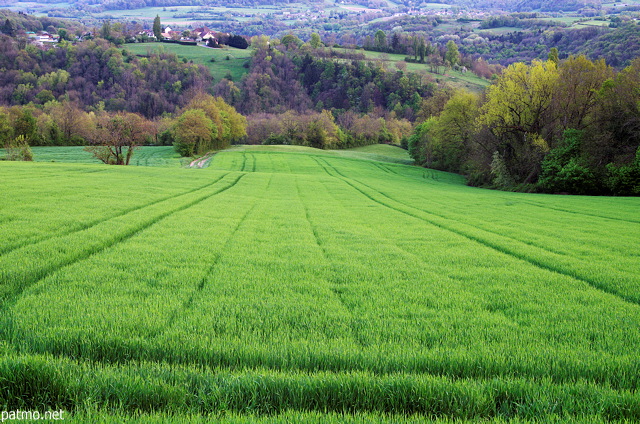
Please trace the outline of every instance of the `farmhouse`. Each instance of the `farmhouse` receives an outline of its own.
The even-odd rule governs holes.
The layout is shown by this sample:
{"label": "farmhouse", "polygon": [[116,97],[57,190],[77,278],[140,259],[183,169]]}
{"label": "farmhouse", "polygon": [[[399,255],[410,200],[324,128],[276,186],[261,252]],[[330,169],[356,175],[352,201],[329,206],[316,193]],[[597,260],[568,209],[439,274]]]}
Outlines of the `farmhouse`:
{"label": "farmhouse", "polygon": [[49,44],[57,43],[59,40],[59,36],[56,34],[53,35],[45,31],[38,31],[37,33],[31,32],[27,33],[30,41],[34,44],[38,46],[43,46]]}

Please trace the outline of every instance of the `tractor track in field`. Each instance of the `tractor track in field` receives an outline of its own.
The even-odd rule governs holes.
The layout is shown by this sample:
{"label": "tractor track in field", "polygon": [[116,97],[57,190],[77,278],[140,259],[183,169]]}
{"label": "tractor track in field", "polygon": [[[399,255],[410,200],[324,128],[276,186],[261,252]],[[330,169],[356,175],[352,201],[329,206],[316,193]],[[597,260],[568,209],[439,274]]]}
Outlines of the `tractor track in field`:
{"label": "tractor track in field", "polygon": [[[517,201],[523,203],[537,207],[575,215],[579,215],[617,221],[625,222],[635,224],[640,224],[640,220],[636,220],[616,217],[600,215],[582,211],[574,211],[556,207],[545,205],[540,203],[527,200],[518,199]],[[386,168],[394,174],[404,178],[421,179],[419,178],[401,174],[390,169],[388,166],[384,165],[375,164],[376,166],[380,166]],[[431,179],[437,180],[432,174]],[[513,199],[505,199],[508,200],[515,200]],[[429,170],[427,167],[425,170]]]}
{"label": "tractor track in field", "polygon": [[[335,170],[342,178],[346,178],[352,181],[355,181],[391,200],[401,204],[406,207],[412,209],[447,220],[458,222],[457,220],[446,215],[435,213],[431,211],[426,211],[398,200],[379,190],[358,180],[347,177],[339,172],[335,167],[323,160],[327,166],[329,166]],[[498,232],[487,229],[481,226],[464,221],[462,223],[476,229],[483,231],[521,243],[555,254],[563,256],[567,256],[567,253],[548,248],[549,247],[541,246],[534,242],[526,241],[502,234]],[[425,199],[444,208],[446,205],[440,202],[429,199]],[[530,204],[544,208],[544,206],[529,202],[524,201],[524,203]],[[597,217],[606,218],[598,215],[592,215]],[[563,211],[562,209],[550,208]],[[566,211],[570,213],[572,211]]]}
{"label": "tractor track in field", "polygon": [[226,250],[234,236],[248,217],[258,204],[257,199],[250,208],[245,213],[238,222],[225,242],[219,253],[217,253],[211,263],[204,272],[202,277],[192,293],[183,303],[181,306],[173,311],[168,319],[164,327],[156,333],[151,335],[151,337],[155,338],[160,336],[174,326],[179,317],[185,315],[193,306],[193,304],[197,296],[201,294],[221,260],[222,254]]}
{"label": "tractor track in field", "polygon": [[[209,279],[220,262],[223,252],[227,251],[227,248],[235,235],[251,213],[256,208],[259,199],[257,197],[252,206],[248,208],[229,235],[219,253],[216,254],[212,263],[208,266],[198,284],[189,297],[183,302],[182,306],[174,310],[168,319],[164,327],[156,333],[151,335],[151,337],[158,337],[163,334],[174,325],[179,317],[187,313],[187,311],[191,309],[196,298],[204,289]],[[267,184],[267,189],[270,187],[273,176],[272,174]]]}
{"label": "tractor track in field", "polygon": [[[449,224],[440,222],[436,222],[436,220],[421,216],[413,211],[413,213],[403,210],[384,201],[377,199],[370,194],[355,185],[352,181],[356,182],[366,187],[392,202],[398,203],[408,209],[413,209],[422,214],[431,215],[442,220],[458,222],[450,218],[423,211],[412,206],[408,205],[396,200],[373,188],[356,180],[351,179],[345,176],[341,173],[333,166],[325,162],[326,165],[332,168],[341,177],[337,177],[372,201],[397,212],[423,221],[442,229],[483,245],[491,249],[528,263],[538,268],[564,276],[579,281],[605,293],[616,297],[625,302],[640,306],[640,299],[626,295],[608,287],[599,282],[581,276],[548,263],[542,260],[538,260],[527,255],[501,245],[478,236],[472,235],[467,232],[453,227]],[[469,224],[464,224],[475,229],[506,238],[530,246],[526,243],[520,240],[500,235],[474,226]],[[540,248],[542,250],[552,253],[551,251]],[[326,168],[322,167],[331,175]]]}
{"label": "tractor track in field", "polygon": [[246,172],[246,166],[247,158],[246,153],[243,152],[242,155],[242,163],[240,171],[245,172]]}
{"label": "tractor track in field", "polygon": [[203,190],[217,183],[229,173],[225,173],[214,181],[206,184],[177,194],[169,195],[141,205],[128,208],[104,218],[90,222],[50,236],[45,236],[28,239],[21,243],[10,246],[0,247],[0,257],[18,249],[58,237],[62,237],[86,230],[107,221],[150,207],[159,203],[173,199],[196,192],[196,191]]}
{"label": "tractor track in field", "polygon": [[[463,217],[459,222],[482,231],[494,234],[500,237],[506,238],[561,256],[573,256],[573,254],[557,249],[552,248],[537,241],[530,241],[516,238],[504,234],[498,231],[486,228],[485,224],[490,225],[490,222],[483,221],[475,222],[471,222]],[[414,206],[405,203],[392,197],[385,192],[383,192],[360,181],[351,179],[397,202],[402,204],[406,207],[411,208],[429,214],[437,216],[443,219],[452,220],[458,222],[458,218],[448,215],[434,212],[430,210],[424,210]],[[448,205],[440,201],[420,196],[418,197],[434,205],[439,205],[441,210],[447,210]],[[521,203],[529,204],[537,207],[556,210],[570,213],[574,213],[560,208],[547,207],[530,201],[522,200]],[[627,222],[635,222],[622,219],[610,218],[599,215],[575,212],[576,215],[584,215],[613,220]],[[534,231],[532,232],[524,230],[521,231],[526,234],[538,234]],[[562,225],[557,222],[556,225]],[[437,178],[432,178],[437,181]]]}
{"label": "tractor track in field", "polygon": [[[511,201],[515,201],[543,209],[547,209],[570,214],[597,218],[630,223],[635,224],[640,224],[640,220],[636,220],[595,214],[586,212],[573,211],[561,208],[545,205],[540,203],[527,200],[519,199],[503,198],[504,200]],[[407,175],[403,175],[396,172],[392,172],[395,174],[403,178],[409,178],[416,179],[420,180],[420,178],[414,177]],[[432,175],[430,178],[437,181],[438,179]],[[428,171],[427,167],[424,169]]]}
{"label": "tractor track in field", "polygon": [[[172,215],[187,209],[234,187],[246,174],[241,174],[232,181],[215,190],[213,193],[206,194],[184,204],[161,213],[132,228],[129,229],[109,239],[102,243],[89,247],[82,251],[61,259],[56,263],[46,265],[41,268],[22,276],[4,275],[0,274],[0,287],[6,289],[1,292],[0,300],[5,308],[10,300],[16,298],[27,288],[37,283],[52,274],[67,266],[77,263],[127,240],[155,224]],[[16,277],[22,277],[16,281]]]}
{"label": "tractor track in field", "polygon": [[316,244],[320,250],[325,261],[329,265],[331,272],[331,277],[325,281],[331,285],[329,289],[333,295],[337,298],[340,303],[348,312],[351,318],[349,322],[349,327],[354,340],[360,347],[366,347],[367,345],[365,338],[356,324],[357,322],[353,307],[348,304],[345,299],[343,293],[339,288],[345,284],[340,282],[338,277],[339,273],[334,263],[330,258],[328,253],[322,243],[316,227],[311,219],[309,210],[302,199],[300,187],[298,178],[296,178],[296,185],[298,200],[304,211],[306,220],[313,235]]}
{"label": "tractor track in field", "polygon": [[[410,205],[395,198],[382,191],[360,181],[350,178],[349,179],[362,185],[393,201],[398,203],[409,209],[413,209],[419,212],[438,217],[442,219],[457,222],[468,226],[478,230],[487,232],[491,234],[531,246],[559,256],[568,256],[567,253],[544,246],[538,244],[533,242],[512,237],[496,231],[488,229],[477,223],[472,223],[468,221],[459,220],[455,217],[448,216],[444,214],[436,213],[430,210],[426,210]],[[421,198],[435,205],[439,205],[442,209],[446,210],[447,205],[436,200]]]}
{"label": "tractor track in field", "polygon": [[[310,217],[309,208],[300,200],[305,211],[306,218],[309,223],[317,244],[321,250],[326,261],[331,265],[333,277],[328,281],[334,285],[330,289],[346,310],[355,318],[353,308],[344,300],[344,293],[340,290],[340,286],[344,286],[344,283],[340,282],[337,277],[338,273],[328,253],[320,241],[320,237]],[[392,243],[393,246],[411,258],[416,262],[421,264],[427,268],[429,264],[424,259],[414,253],[399,245]],[[367,344],[353,321],[350,326],[355,341],[362,347],[366,347]],[[505,318],[510,322],[517,323],[512,317],[499,310],[489,311]],[[329,195],[341,208],[345,209],[343,202],[333,196],[330,189],[329,191],[323,183],[321,183]],[[375,234],[375,230],[370,227],[369,236],[373,238],[382,240]],[[449,276],[449,278],[460,283],[464,282],[457,277]],[[474,298],[479,297],[465,289],[461,289]],[[298,194],[300,197],[300,189],[298,184]]]}
{"label": "tractor track in field", "polygon": [[[429,263],[423,258],[415,254],[415,253],[400,245],[395,243],[390,244],[405,254],[415,262],[421,264],[426,267],[429,267]],[[491,313],[499,315],[509,320],[509,322],[518,324],[519,322],[510,315],[501,310],[491,310],[485,309]],[[338,199],[332,194],[331,190],[327,189],[325,183],[321,182],[327,193],[343,210],[347,210],[344,205],[343,201]],[[382,242],[387,242],[389,241],[379,237],[376,232],[375,228],[369,226],[369,237],[380,240]],[[448,278],[459,283],[464,283],[464,280],[458,277],[449,275]],[[480,297],[464,288],[459,289],[465,291],[469,296],[480,299]]]}
{"label": "tractor track in field", "polygon": [[537,207],[571,214],[598,218],[629,223],[636,224],[640,224],[640,220],[633,220],[622,218],[613,217],[594,214],[583,212],[572,211],[560,208],[549,206],[534,202],[524,200],[523,203]]}
{"label": "tractor track in field", "polygon": [[386,173],[392,173],[389,169],[381,165],[374,162],[370,163],[376,168],[381,170]]}
{"label": "tractor track in field", "polygon": [[[496,232],[468,222],[462,222],[448,216],[420,209],[393,198],[385,193],[358,180],[347,177],[339,172],[335,167],[323,160],[327,166],[331,167],[339,175],[337,178],[354,181],[383,196],[406,207],[428,215],[432,215],[442,219],[462,223],[478,230],[483,231],[502,237],[540,249],[550,253],[562,256],[566,256],[566,253],[541,246],[535,243],[519,239]],[[434,203],[446,207],[444,204],[430,199],[424,199]],[[328,172],[327,168],[323,166],[323,168],[329,175],[337,177]],[[358,188],[351,186],[360,192]],[[422,219],[419,216],[415,218]],[[404,213],[404,211],[398,211]],[[346,182],[350,185],[347,180]],[[370,199],[376,201],[378,200]]]}

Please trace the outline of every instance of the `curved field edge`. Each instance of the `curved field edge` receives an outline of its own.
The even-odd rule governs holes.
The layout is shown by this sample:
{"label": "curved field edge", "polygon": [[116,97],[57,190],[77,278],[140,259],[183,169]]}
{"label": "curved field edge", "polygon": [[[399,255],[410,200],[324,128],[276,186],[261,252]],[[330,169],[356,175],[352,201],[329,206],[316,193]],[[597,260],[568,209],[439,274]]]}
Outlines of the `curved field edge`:
{"label": "curved field edge", "polygon": [[[82,146],[35,146],[31,148],[34,162],[69,163],[103,164]],[[141,146],[135,150],[129,165],[144,166],[177,167],[183,166],[187,163],[187,159],[181,157],[172,146]],[[4,156],[4,149],[0,149],[0,157]]]}
{"label": "curved field edge", "polygon": [[428,375],[402,374],[375,376],[368,373],[317,373],[280,372],[269,370],[250,370],[231,373],[225,370],[170,366],[156,363],[141,363],[117,367],[42,355],[18,356],[9,353],[0,359],[0,383],[4,409],[60,409],[81,415],[91,409],[92,413],[125,414],[222,414],[230,412],[267,417],[291,412],[358,415],[374,413],[376,417],[395,416],[467,420],[504,419],[536,420],[541,417],[575,419],[590,417],[606,420],[636,420],[640,418],[640,394],[630,391],[617,391],[584,381],[568,385],[558,385],[545,380],[534,381],[516,378],[481,381],[470,379],[455,380]]}
{"label": "curved field edge", "polygon": [[[276,145],[272,146],[252,145],[237,145],[220,152],[234,152],[243,151],[251,153],[264,152],[300,153],[325,155],[338,157],[412,165],[413,161],[406,150],[394,145],[377,144],[347,149],[333,150],[325,150],[302,146],[292,146]],[[82,146],[34,146],[32,148],[34,162],[102,164],[95,158]],[[181,157],[172,146],[141,146],[134,151],[130,165],[140,166],[181,167],[188,165],[191,159]],[[5,153],[5,149],[0,148],[0,159]]]}

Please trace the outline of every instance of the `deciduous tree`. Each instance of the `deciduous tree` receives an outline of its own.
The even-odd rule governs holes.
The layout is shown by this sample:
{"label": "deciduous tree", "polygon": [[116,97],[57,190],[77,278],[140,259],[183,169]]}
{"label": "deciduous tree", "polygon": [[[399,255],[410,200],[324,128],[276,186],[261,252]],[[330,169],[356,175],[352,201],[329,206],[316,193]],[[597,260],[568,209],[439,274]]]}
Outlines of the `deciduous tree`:
{"label": "deciduous tree", "polygon": [[173,130],[175,139],[174,145],[177,151],[183,156],[188,156],[201,155],[212,149],[214,139],[217,135],[217,127],[202,109],[188,109],[178,118]]}
{"label": "deciduous tree", "polygon": [[435,143],[437,147],[433,153],[439,169],[459,173],[463,171],[463,165],[469,154],[476,130],[475,122],[479,113],[479,99],[477,95],[464,91],[458,91],[448,101],[438,119],[434,122],[432,130]]}
{"label": "deciduous tree", "polygon": [[449,40],[446,45],[447,50],[445,54],[445,61],[448,66],[452,67],[458,64],[460,59],[460,55],[457,44],[453,40]]}
{"label": "deciduous tree", "polygon": [[571,56],[559,66],[559,75],[557,87],[554,94],[554,106],[559,132],[561,133],[568,129],[582,130],[593,123],[592,113],[598,101],[598,92],[606,80],[613,77],[613,69],[606,65],[604,60],[592,61],[582,56]]}
{"label": "deciduous tree", "polygon": [[199,94],[192,99],[185,109],[201,109],[216,127],[216,131],[212,139],[212,143],[209,149],[222,149],[227,147],[233,142],[240,139],[246,135],[246,119],[235,110],[235,108],[226,103],[222,98],[213,96],[206,94]]}
{"label": "deciduous tree", "polygon": [[147,120],[138,114],[124,112],[120,112],[113,115],[105,114],[96,118],[95,126],[90,136],[90,141],[91,145],[85,148],[97,158],[106,164],[124,165],[128,165],[135,149],[144,143],[145,139],[152,137],[152,128]]}
{"label": "deciduous tree", "polygon": [[516,63],[508,67],[488,91],[486,103],[483,107],[479,122],[487,126],[500,141],[500,154],[516,182],[534,182],[539,172],[541,159],[549,149],[547,137],[552,136],[553,128],[552,100],[556,91],[559,74],[555,63],[550,61],[535,61],[530,65]]}

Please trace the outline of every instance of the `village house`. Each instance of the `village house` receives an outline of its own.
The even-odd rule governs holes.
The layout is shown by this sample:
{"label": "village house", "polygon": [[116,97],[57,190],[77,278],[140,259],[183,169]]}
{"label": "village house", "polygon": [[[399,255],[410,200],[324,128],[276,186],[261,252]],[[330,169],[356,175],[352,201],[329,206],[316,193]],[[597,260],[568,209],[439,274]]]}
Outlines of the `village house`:
{"label": "village house", "polygon": [[45,31],[39,31],[37,32],[27,32],[27,35],[32,44],[39,46],[52,45],[59,41],[59,35],[55,34],[51,34]]}
{"label": "village house", "polygon": [[142,30],[137,33],[138,36],[143,36],[149,39],[155,40],[156,38],[155,34],[154,34],[153,30]]}

